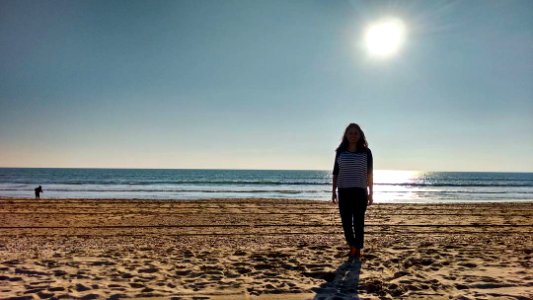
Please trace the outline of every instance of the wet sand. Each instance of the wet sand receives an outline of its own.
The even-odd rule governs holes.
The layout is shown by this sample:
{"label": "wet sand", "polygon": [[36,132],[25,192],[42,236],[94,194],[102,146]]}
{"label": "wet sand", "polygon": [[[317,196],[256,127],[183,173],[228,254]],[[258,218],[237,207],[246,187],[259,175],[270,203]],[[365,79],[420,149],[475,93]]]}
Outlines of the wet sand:
{"label": "wet sand", "polygon": [[533,299],[532,251],[533,247],[533,203],[428,205],[386,204],[373,205],[367,210],[365,256],[360,260],[348,260],[337,207],[329,203],[311,201],[258,199],[183,201],[107,200],[2,199],[0,203],[0,299],[101,299],[137,298],[184,299],[456,299]]}

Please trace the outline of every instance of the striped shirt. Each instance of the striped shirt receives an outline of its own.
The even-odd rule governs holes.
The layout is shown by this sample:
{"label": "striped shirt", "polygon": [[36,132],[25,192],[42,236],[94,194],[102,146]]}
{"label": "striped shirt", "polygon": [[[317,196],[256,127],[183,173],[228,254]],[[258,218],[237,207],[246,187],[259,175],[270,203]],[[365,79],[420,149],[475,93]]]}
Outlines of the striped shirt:
{"label": "striped shirt", "polygon": [[368,175],[373,173],[373,157],[370,149],[364,149],[357,152],[351,152],[346,150],[337,152],[334,165],[333,175],[337,175],[337,188],[351,188],[355,187],[360,188],[367,188],[368,184]]}

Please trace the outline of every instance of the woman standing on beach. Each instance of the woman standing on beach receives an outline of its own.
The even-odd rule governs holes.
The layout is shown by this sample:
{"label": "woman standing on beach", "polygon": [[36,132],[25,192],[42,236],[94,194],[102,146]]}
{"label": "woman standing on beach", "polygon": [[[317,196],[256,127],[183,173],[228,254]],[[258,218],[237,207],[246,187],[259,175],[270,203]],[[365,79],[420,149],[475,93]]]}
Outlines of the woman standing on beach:
{"label": "woman standing on beach", "polygon": [[349,256],[360,257],[364,239],[364,218],[367,205],[371,205],[373,201],[373,158],[364,134],[359,125],[352,123],[346,127],[341,143],[336,150],[336,154],[333,172],[333,180],[332,203],[337,204],[337,195],[336,191],[338,187],[338,201],[341,219],[346,240],[350,248]]}

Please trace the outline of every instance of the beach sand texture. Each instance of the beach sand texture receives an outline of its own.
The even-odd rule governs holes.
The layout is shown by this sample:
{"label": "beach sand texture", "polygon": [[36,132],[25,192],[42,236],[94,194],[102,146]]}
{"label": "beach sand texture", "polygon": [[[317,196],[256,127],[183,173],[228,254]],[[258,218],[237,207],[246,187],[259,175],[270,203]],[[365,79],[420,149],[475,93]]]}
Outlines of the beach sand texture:
{"label": "beach sand texture", "polygon": [[423,204],[375,204],[367,210],[365,258],[349,261],[337,207],[331,203],[314,201],[259,199],[184,201],[112,200],[64,200],[2,199],[0,203],[0,299],[45,299],[49,298],[116,299],[124,297],[174,299],[500,299],[533,299],[532,251],[533,247],[533,203],[427,205]]}

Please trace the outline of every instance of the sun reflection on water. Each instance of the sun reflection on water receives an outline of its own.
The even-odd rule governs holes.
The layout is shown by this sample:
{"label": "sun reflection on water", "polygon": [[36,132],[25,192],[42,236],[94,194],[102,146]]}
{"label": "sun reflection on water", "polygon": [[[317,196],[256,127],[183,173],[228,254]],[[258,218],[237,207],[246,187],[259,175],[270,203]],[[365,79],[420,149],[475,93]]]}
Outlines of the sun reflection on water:
{"label": "sun reflection on water", "polygon": [[374,173],[374,200],[377,202],[394,202],[408,199],[415,202],[418,197],[411,187],[407,184],[419,182],[424,173],[420,171],[410,171],[388,170],[376,170]]}
{"label": "sun reflection on water", "polygon": [[413,182],[417,180],[424,172],[418,171],[410,171],[388,170],[375,170],[374,173],[374,182],[376,183],[397,184]]}

